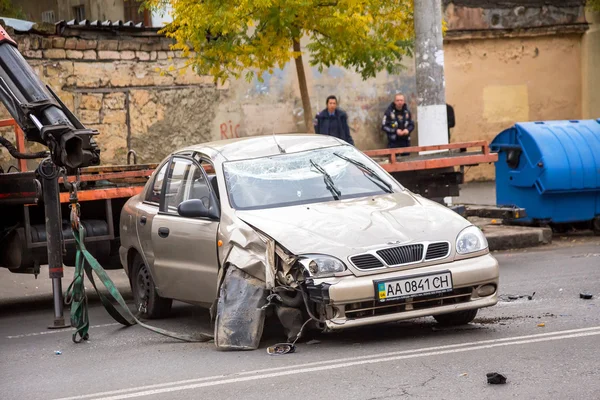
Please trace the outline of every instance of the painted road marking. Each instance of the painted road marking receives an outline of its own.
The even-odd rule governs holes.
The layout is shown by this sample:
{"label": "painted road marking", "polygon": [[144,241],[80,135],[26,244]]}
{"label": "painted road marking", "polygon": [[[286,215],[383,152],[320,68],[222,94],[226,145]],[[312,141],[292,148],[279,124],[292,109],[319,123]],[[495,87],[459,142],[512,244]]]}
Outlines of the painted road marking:
{"label": "painted road marking", "polygon": [[[67,332],[71,332],[77,330],[74,328],[66,328],[64,329],[50,330],[46,331],[26,334],[10,336],[6,336],[7,339],[15,339],[29,337],[45,335],[52,334]],[[90,326],[90,329],[96,328],[100,328],[112,326],[121,325],[120,323],[109,323],[111,324],[106,324]]]}
{"label": "painted road marking", "polygon": [[600,326],[531,335],[488,340],[399,351],[373,355],[345,358],[293,365],[229,374],[216,375],[208,377],[157,384],[125,389],[102,392],[58,399],[56,400],[77,400],[94,398],[100,400],[119,400],[185,390],[257,380],[334,369],[414,358],[441,355],[508,346],[600,335]]}

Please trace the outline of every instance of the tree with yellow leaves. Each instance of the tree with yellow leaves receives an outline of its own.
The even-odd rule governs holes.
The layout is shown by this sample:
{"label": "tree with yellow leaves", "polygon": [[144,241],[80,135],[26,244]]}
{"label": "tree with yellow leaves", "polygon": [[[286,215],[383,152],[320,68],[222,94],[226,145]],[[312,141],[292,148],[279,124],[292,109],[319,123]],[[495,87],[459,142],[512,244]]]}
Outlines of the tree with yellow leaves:
{"label": "tree with yellow leaves", "polygon": [[[210,75],[220,82],[243,76],[249,81],[256,77],[260,78],[264,72],[272,72],[274,68],[282,68],[293,58],[296,66],[307,131],[312,131],[311,107],[302,56],[307,55],[311,66],[316,66],[320,71],[329,66],[336,65],[357,71],[365,79],[372,77],[383,70],[393,73],[399,69],[403,56],[410,55],[413,35],[413,0],[145,0],[145,6],[159,10],[170,4],[173,21],[162,30],[166,35],[177,40],[174,49],[183,51],[184,55],[193,54],[188,61],[197,73]],[[307,38],[308,42],[303,53],[300,43],[302,38]]]}

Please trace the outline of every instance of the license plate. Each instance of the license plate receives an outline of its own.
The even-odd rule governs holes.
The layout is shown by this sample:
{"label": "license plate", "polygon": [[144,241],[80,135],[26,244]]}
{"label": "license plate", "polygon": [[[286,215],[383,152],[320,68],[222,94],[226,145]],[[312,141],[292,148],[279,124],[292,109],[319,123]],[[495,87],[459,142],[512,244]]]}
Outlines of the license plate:
{"label": "license plate", "polygon": [[430,274],[406,277],[397,279],[381,281],[374,281],[376,296],[379,302],[383,302],[425,296],[453,291],[452,276],[448,270],[437,274]]}

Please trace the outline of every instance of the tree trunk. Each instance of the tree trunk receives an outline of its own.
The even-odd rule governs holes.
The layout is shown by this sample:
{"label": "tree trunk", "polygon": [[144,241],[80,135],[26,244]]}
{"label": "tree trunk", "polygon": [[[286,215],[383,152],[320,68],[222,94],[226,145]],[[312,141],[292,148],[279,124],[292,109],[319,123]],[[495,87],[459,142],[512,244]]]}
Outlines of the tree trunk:
{"label": "tree trunk", "polygon": [[[304,119],[306,126],[306,133],[313,133],[314,131],[312,112],[310,100],[304,67],[302,56],[300,54],[295,60],[298,78],[301,97],[303,106],[304,114]],[[293,48],[294,52],[301,53],[301,46],[299,40],[293,40]]]}

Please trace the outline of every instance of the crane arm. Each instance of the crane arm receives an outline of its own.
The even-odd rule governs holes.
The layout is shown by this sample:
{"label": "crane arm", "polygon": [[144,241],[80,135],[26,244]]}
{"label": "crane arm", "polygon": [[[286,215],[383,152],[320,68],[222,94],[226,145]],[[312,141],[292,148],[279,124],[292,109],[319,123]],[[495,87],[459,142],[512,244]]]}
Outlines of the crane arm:
{"label": "crane arm", "polygon": [[44,85],[20,53],[16,42],[9,36],[4,28],[0,26],[0,99],[25,134],[27,140],[41,143],[49,148],[53,162],[59,166],[64,166],[71,169],[100,164],[100,150],[92,136],[99,134],[97,130],[87,129],[62,102],[49,86]]}

